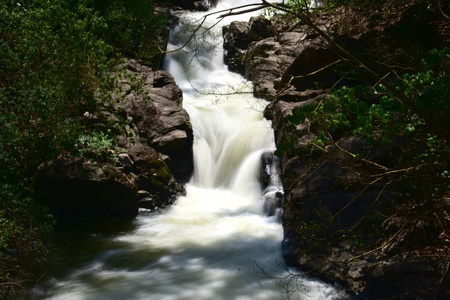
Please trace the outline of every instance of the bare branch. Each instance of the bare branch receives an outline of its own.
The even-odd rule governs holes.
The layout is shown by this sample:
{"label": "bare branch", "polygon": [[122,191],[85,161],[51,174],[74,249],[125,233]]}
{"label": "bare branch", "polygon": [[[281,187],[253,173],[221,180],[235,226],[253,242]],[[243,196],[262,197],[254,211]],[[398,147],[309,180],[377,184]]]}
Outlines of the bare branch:
{"label": "bare branch", "polygon": [[385,176],[394,174],[399,173],[405,173],[413,170],[417,170],[424,166],[424,164],[419,165],[413,166],[407,168],[394,170],[389,171],[382,173],[371,175],[368,176],[370,177],[383,177]]}
{"label": "bare branch", "polygon": [[380,246],[364,253],[360,255],[352,257],[345,262],[347,264],[354,260],[368,255],[377,251],[382,250],[405,228],[405,226],[401,227],[396,233],[391,236],[388,241],[385,242]]}
{"label": "bare branch", "polygon": [[[268,7],[264,4],[258,4],[254,3],[256,4],[250,4],[237,7],[229,9],[220,12],[228,11],[228,12],[219,16],[218,18],[224,18],[229,16],[245,14],[246,13],[254,12]],[[234,12],[234,10],[242,9],[248,7],[252,7],[252,8],[246,9],[239,11]],[[256,6],[254,7],[251,6]]]}
{"label": "bare branch", "polygon": [[291,76],[290,81],[289,79],[288,85],[290,85],[292,81],[292,80],[297,79],[301,79],[316,75],[317,74],[337,64],[343,60],[341,59],[338,60],[327,65],[319,69],[304,75],[295,76]]}
{"label": "bare branch", "polygon": [[376,199],[372,202],[370,206],[367,210],[363,216],[349,231],[350,232],[352,232],[355,228],[359,226],[360,223],[364,220],[375,205],[379,200],[386,189],[391,183],[392,182],[389,182],[385,184],[382,189],[378,194]]}
{"label": "bare branch", "polygon": [[[363,158],[356,155],[355,154],[348,151],[339,146],[337,143],[334,143],[335,146],[341,151],[347,154],[364,162],[385,170],[390,170],[390,168],[386,167],[369,160]],[[331,139],[333,139],[329,133],[328,133]]]}
{"label": "bare branch", "polygon": [[368,184],[350,201],[338,212],[329,220],[330,222],[332,221],[339,215],[344,211],[353,203],[371,186],[377,182],[381,180],[381,177],[378,178]]}

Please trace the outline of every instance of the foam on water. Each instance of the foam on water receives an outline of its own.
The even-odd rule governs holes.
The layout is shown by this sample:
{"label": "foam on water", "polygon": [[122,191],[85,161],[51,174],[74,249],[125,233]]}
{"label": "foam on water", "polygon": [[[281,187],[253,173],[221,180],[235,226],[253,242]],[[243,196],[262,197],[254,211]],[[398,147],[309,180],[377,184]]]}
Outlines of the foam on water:
{"label": "foam on water", "polygon": [[[191,182],[186,185],[187,194],[177,200],[174,206],[161,212],[137,217],[135,230],[121,235],[104,239],[107,246],[93,255],[89,255],[71,270],[47,283],[42,294],[49,299],[101,299],[222,300],[263,300],[287,298],[286,288],[291,293],[290,299],[338,299],[343,296],[332,287],[308,278],[297,280],[284,279],[288,274],[284,266],[281,249],[283,234],[282,226],[276,217],[266,216],[263,212],[258,174],[261,154],[266,151],[273,151],[275,147],[273,132],[268,121],[263,118],[262,112],[267,103],[252,96],[252,86],[239,75],[228,72],[223,60],[221,26],[232,21],[228,18],[219,25],[211,26],[217,21],[214,16],[205,22],[206,33],[199,32],[187,48],[167,55],[165,65],[183,91],[185,108],[190,116],[194,131],[194,150],[195,172]],[[175,49],[185,43],[189,34],[196,25],[183,20],[181,25],[173,29],[167,49]],[[249,3],[243,1],[222,1],[215,10]],[[201,13],[183,13],[180,18],[187,20],[201,19]],[[235,16],[247,20],[249,16]]]}

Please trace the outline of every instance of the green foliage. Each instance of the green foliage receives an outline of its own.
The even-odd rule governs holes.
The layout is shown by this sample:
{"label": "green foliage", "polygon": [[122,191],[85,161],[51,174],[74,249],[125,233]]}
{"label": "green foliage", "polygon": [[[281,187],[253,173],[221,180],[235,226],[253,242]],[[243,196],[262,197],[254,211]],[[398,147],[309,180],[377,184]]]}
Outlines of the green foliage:
{"label": "green foliage", "polygon": [[52,216],[45,207],[28,196],[30,190],[24,186],[1,184],[0,190],[0,281],[2,284],[0,288],[0,299],[11,293],[19,297],[29,282],[35,282],[40,275],[37,273],[33,273],[33,269],[39,269],[39,265],[46,251],[43,241],[46,235],[51,229],[54,223]]}
{"label": "green foliage", "polygon": [[[432,245],[438,246],[442,244],[440,236],[446,236],[449,230],[445,228],[448,208],[448,192],[450,188],[450,175],[449,171],[450,149],[448,142],[450,123],[448,118],[450,93],[448,88],[449,78],[450,51],[448,48],[430,51],[417,67],[417,72],[400,76],[396,80],[397,91],[388,90],[384,85],[344,87],[334,91],[327,97],[313,103],[294,109],[291,116],[285,119],[290,123],[285,130],[291,138],[278,149],[292,156],[298,153],[298,138],[306,133],[297,128],[307,128],[308,132],[314,134],[315,138],[309,143],[308,151],[319,148],[325,151],[327,146],[336,142],[342,137],[353,135],[362,136],[369,144],[388,143],[396,143],[399,147],[394,153],[395,169],[390,165],[383,171],[377,169],[371,172],[366,163],[362,163],[363,169],[355,170],[362,181],[370,182],[376,178],[381,179],[396,191],[397,201],[390,204],[396,216],[411,223],[411,228],[421,219],[434,230],[429,232],[431,239],[422,239],[410,245],[415,249]],[[400,93],[408,98],[410,102],[405,103],[397,97]],[[354,155],[355,160],[359,159],[358,155]],[[359,239],[351,238],[355,243]]]}
{"label": "green foliage", "polygon": [[[106,26],[105,20],[81,3],[62,1],[43,1],[37,0],[18,3],[7,1],[0,2],[0,47],[1,51],[0,70],[0,125],[2,132],[0,139],[0,180],[1,184],[0,243],[1,269],[2,291],[17,284],[16,280],[24,275],[28,269],[37,263],[37,258],[43,254],[42,238],[52,225],[52,219],[44,208],[33,200],[36,193],[33,188],[32,176],[40,163],[60,155],[72,152],[79,135],[85,127],[80,117],[86,110],[97,111],[100,105],[94,94],[101,94],[104,89],[113,87],[113,79],[107,75],[116,63],[112,56],[114,49],[97,36]],[[13,261],[14,269],[9,268]]]}
{"label": "green foliage", "polygon": [[116,144],[113,138],[108,135],[112,132],[108,129],[108,134],[101,132],[95,131],[89,135],[82,135],[78,140],[77,146],[79,151],[81,155],[85,157],[89,157],[95,159],[99,161],[106,160],[109,158],[117,159],[117,156],[115,154],[115,150]]}
{"label": "green foliage", "polygon": [[[450,121],[448,117],[450,92],[447,87],[450,80],[447,71],[450,60],[449,49],[446,48],[440,51],[434,50],[421,62],[422,70],[413,74],[404,74],[398,85],[398,90],[414,103],[415,110],[399,100],[396,95],[389,91],[381,84],[375,87],[367,86],[344,87],[331,92],[331,97],[326,97],[318,103],[316,102],[294,109],[291,116],[286,119],[292,125],[291,129],[308,120],[315,125],[310,129],[316,136],[314,143],[322,147],[345,134],[359,135],[364,137],[368,142],[375,143],[375,138],[380,141],[389,142],[391,137],[396,136],[414,137],[416,139],[423,135],[428,136],[446,136],[450,130]],[[416,110],[420,110],[421,116],[426,116],[428,120],[433,120],[440,125],[439,132],[430,132],[426,121],[415,114]]]}
{"label": "green foliage", "polygon": [[97,31],[107,26],[104,19],[96,16],[93,11],[80,4],[71,5],[64,1],[35,1],[22,6],[2,4],[0,13],[2,37],[1,47],[3,55],[0,68],[1,88],[0,92],[1,112],[0,126],[7,129],[0,142],[0,151],[3,163],[7,160],[9,166],[26,163],[27,167],[21,165],[18,175],[22,176],[24,172],[34,169],[39,162],[71,149],[69,145],[74,145],[81,127],[79,116],[87,110],[96,112],[98,103],[94,96],[94,91],[107,87],[112,87],[113,81],[106,75],[116,63],[111,57],[113,49],[97,36]]}
{"label": "green foliage", "polygon": [[116,68],[123,54],[151,61],[157,49],[157,33],[163,25],[162,19],[154,14],[151,0],[134,1],[116,0],[107,1],[78,0],[39,0],[11,1],[1,0],[0,5],[0,124],[2,131],[0,138],[0,274],[0,299],[8,287],[20,286],[16,280],[26,273],[29,267],[34,266],[38,256],[45,254],[42,239],[52,226],[53,222],[47,210],[33,200],[38,192],[33,187],[33,177],[38,166],[43,162],[61,156],[94,154],[94,159],[111,151],[115,146],[110,135],[95,131],[83,116],[86,111],[94,115],[110,105],[111,94],[121,70]]}
{"label": "green foliage", "polygon": [[159,40],[160,32],[166,30],[166,20],[160,15],[155,13],[153,7],[153,0],[137,0],[133,1],[123,0],[111,0],[103,1],[89,0],[89,6],[94,8],[105,19],[107,26],[107,31],[103,33],[105,40],[126,57],[137,58],[152,66],[157,67],[160,59],[159,52],[165,47],[166,41]]}

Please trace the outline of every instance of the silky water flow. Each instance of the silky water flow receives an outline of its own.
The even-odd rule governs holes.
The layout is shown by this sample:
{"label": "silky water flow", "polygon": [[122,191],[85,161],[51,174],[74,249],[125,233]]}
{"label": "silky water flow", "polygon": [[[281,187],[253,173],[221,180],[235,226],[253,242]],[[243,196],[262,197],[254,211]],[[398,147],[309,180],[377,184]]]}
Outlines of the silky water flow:
{"label": "silky water flow", "polygon": [[[172,207],[156,213],[139,215],[134,224],[134,229],[119,234],[91,238],[89,243],[67,256],[72,262],[61,272],[36,289],[36,298],[55,299],[93,299],[223,300],[304,299],[341,299],[343,295],[333,287],[312,279],[289,277],[283,261],[281,247],[283,231],[278,212],[270,215],[265,212],[261,186],[258,177],[262,154],[275,151],[274,136],[269,122],[263,118],[263,110],[267,103],[252,96],[252,86],[239,75],[229,72],[223,62],[222,25],[233,20],[227,18],[218,23],[217,14],[208,17],[199,30],[195,30],[202,20],[202,13],[180,13],[180,24],[171,30],[168,51],[183,48],[166,55],[165,69],[172,74],[183,92],[184,106],[190,116],[194,132],[194,175],[186,187],[187,195],[179,198]],[[205,14],[248,3],[234,1],[222,2]],[[249,15],[233,17],[248,20]]]}

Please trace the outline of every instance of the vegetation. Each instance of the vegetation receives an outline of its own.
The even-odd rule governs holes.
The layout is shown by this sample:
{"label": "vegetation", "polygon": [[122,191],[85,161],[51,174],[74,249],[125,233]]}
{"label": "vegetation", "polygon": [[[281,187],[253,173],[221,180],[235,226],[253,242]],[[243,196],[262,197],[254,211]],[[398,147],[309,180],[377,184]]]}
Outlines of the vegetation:
{"label": "vegetation", "polygon": [[[139,58],[154,66],[158,64],[157,53],[162,46],[159,37],[164,28],[164,20],[154,14],[152,0],[127,1],[123,0],[98,1],[94,0],[28,0],[20,1],[0,0],[0,125],[2,129],[0,147],[0,298],[10,293],[19,293],[28,281],[36,280],[34,271],[45,251],[42,241],[54,223],[49,211],[34,200],[39,192],[34,186],[33,175],[42,162],[61,156],[77,155],[100,156],[104,150],[115,146],[108,132],[94,130],[82,116],[87,111],[94,114],[110,106],[109,99],[119,71],[116,67],[123,56]],[[380,177],[385,184],[396,189],[398,200],[391,214],[399,216],[410,227],[422,220],[433,224],[434,230],[428,240],[409,240],[408,249],[430,250],[447,257],[450,251],[449,172],[450,150],[448,144],[450,127],[449,114],[450,50],[444,47],[431,50],[411,42],[400,46],[394,43],[385,43],[382,36],[373,43],[373,49],[352,55],[316,24],[313,16],[327,12],[339,16],[334,25],[340,34],[357,36],[367,31],[396,21],[406,9],[416,6],[418,15],[430,11],[446,15],[440,0],[398,0],[392,1],[328,0],[318,1],[322,4],[313,8],[308,0],[289,0],[277,5],[264,1],[254,9],[268,8],[273,12],[282,12],[307,25],[327,42],[358,79],[348,86],[329,90],[331,97],[296,110],[288,120],[292,123],[291,138],[278,150],[288,155],[297,155],[295,126],[306,121],[311,123],[310,130],[316,137],[310,144],[311,149],[324,149],[329,145],[334,145],[340,138],[351,135],[360,135],[370,144],[401,141],[402,150],[397,153],[395,166],[369,162],[378,165],[367,178]],[[318,224],[301,224],[309,230]],[[356,243],[361,244],[360,236],[354,234]],[[250,6],[243,6],[244,10],[253,10]],[[359,155],[350,153],[357,161]]]}
{"label": "vegetation", "polygon": [[[280,10],[306,25],[323,39],[341,57],[335,72],[339,71],[347,86],[338,83],[328,88],[328,97],[295,109],[285,121],[290,124],[285,130],[289,138],[282,144],[278,145],[278,154],[290,157],[306,153],[325,153],[333,147],[346,153],[353,160],[346,167],[358,176],[357,192],[351,203],[366,192],[372,192],[376,187],[378,194],[360,219],[348,231],[332,237],[332,228],[336,228],[336,215],[321,215],[321,223],[315,220],[298,224],[297,232],[310,248],[311,253],[318,253],[326,240],[336,246],[345,239],[358,248],[363,245],[367,254],[382,249],[384,255],[409,252],[435,258],[445,265],[450,265],[450,178],[449,173],[450,149],[448,143],[450,133],[449,110],[450,54],[448,40],[444,42],[448,25],[448,17],[443,9],[449,10],[441,1],[351,1],[330,0],[315,8],[310,6],[309,1],[288,1],[283,5],[267,4],[271,9]],[[338,141],[349,136],[361,136],[369,147],[380,145],[397,145],[389,162],[368,160],[357,153],[351,153],[339,147]],[[358,53],[350,53],[318,25],[316,16],[331,13],[334,17],[332,26],[338,34],[359,38],[373,29],[376,34],[368,37]],[[431,30],[425,33],[432,35],[434,44],[427,45],[420,40],[420,30],[414,31],[420,26],[429,30],[431,24],[440,30],[442,37],[435,39]],[[315,136],[306,147],[299,147],[298,140],[306,131],[298,132],[300,124],[308,124],[304,128]],[[448,274],[448,268],[435,283],[435,292]],[[379,205],[384,193],[389,195],[381,211]],[[364,222],[367,230],[358,231]],[[406,25],[397,23],[403,17]],[[398,39],[389,34],[403,35]],[[418,25],[412,20],[422,20]],[[371,245],[364,245],[370,239]],[[408,20],[408,14],[414,17]]]}
{"label": "vegetation", "polygon": [[[278,148],[280,152],[295,154],[297,138],[295,126],[310,121],[310,133],[314,133],[315,137],[310,143],[308,151],[317,150],[322,151],[329,145],[335,145],[342,137],[354,135],[363,137],[369,146],[397,143],[401,145],[401,150],[396,152],[394,165],[367,161],[356,170],[360,176],[367,176],[359,179],[368,184],[376,179],[384,181],[385,185],[396,189],[398,201],[393,211],[398,217],[402,217],[413,225],[432,211],[435,215],[438,228],[431,239],[414,244],[414,249],[422,249],[433,244],[437,247],[444,247],[449,250],[448,208],[444,209],[447,201],[450,181],[449,172],[450,150],[447,139],[450,129],[446,114],[449,110],[448,71],[450,60],[450,52],[447,47],[442,50],[433,50],[421,61],[418,72],[414,74],[406,73],[399,77],[397,91],[390,93],[382,83],[376,86],[359,85],[352,87],[344,87],[330,92],[331,96],[317,103],[313,103],[297,108],[287,120],[290,124],[291,138]],[[422,113],[440,125],[438,132],[404,103],[396,99],[396,92],[401,90]],[[364,160],[356,154],[349,153],[356,160]],[[375,166],[371,172],[367,172],[367,165]]]}
{"label": "vegetation", "polygon": [[49,211],[34,200],[39,192],[34,186],[33,176],[40,163],[60,156],[81,155],[90,152],[85,149],[94,146],[94,153],[101,147],[113,147],[113,141],[107,132],[96,132],[82,116],[86,112],[94,114],[110,106],[110,96],[119,72],[117,66],[123,56],[135,57],[154,64],[158,41],[156,34],[165,27],[162,18],[153,13],[153,4],[151,0],[132,1],[116,0],[105,1],[83,0],[62,1],[30,0],[18,1],[0,0],[0,126],[2,130],[0,141],[0,298],[9,293],[18,293],[28,280],[34,280],[33,269],[39,265],[40,259],[45,253],[42,240],[54,223]]}
{"label": "vegetation", "polygon": [[[318,205],[295,196],[286,203],[285,228],[297,252],[311,256],[311,273],[317,272],[326,277],[335,264],[340,264],[339,275],[332,279],[345,277],[350,262],[370,254],[381,260],[401,254],[397,261],[406,261],[404,254],[408,253],[419,256],[422,261],[421,273],[415,275],[428,277],[424,286],[403,286],[406,297],[434,293],[448,296],[450,292],[443,282],[448,282],[450,261],[450,183],[449,172],[450,150],[448,144],[450,129],[448,116],[449,102],[450,28],[449,18],[450,8],[446,1],[428,0],[361,1],[357,0],[288,0],[280,2],[262,0],[262,3],[244,5],[238,8],[222,12],[222,17],[264,9],[265,15],[293,28],[307,27],[310,38],[317,36],[339,57],[335,62],[306,74],[290,77],[286,75],[276,87],[303,89],[296,85],[301,79],[316,78],[323,71],[341,76],[339,80],[325,90],[326,97],[293,110],[292,115],[283,119],[283,127],[277,154],[292,162],[304,162],[311,158],[313,163],[305,167],[307,174],[301,178],[288,178],[294,187],[300,180],[305,180],[333,159],[326,153],[334,151],[337,168],[345,168],[351,178],[344,182],[333,183],[332,187],[351,198],[337,214],[331,213],[328,206],[338,206],[326,197],[311,195]],[[339,142],[354,136],[363,138],[367,146],[366,153],[384,144],[383,150],[393,150],[388,161],[374,161],[358,153],[352,153],[339,146]],[[323,250],[333,252],[350,244],[352,254],[361,254],[341,261],[335,256],[323,256],[323,265],[318,266]],[[356,219],[355,224],[340,224],[337,216],[347,210]],[[433,261],[434,274],[430,276],[424,266]],[[358,202],[366,193],[369,204]],[[355,210],[347,209],[354,204],[361,215],[355,216]],[[357,44],[358,50],[346,45],[345,41]],[[315,136],[305,147],[303,143],[310,135]],[[301,215],[304,207],[314,216]],[[336,202],[348,200],[335,198]],[[349,158],[342,161],[342,155]],[[299,155],[299,160],[291,159]]]}

